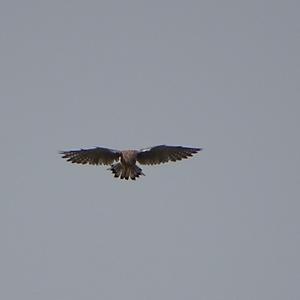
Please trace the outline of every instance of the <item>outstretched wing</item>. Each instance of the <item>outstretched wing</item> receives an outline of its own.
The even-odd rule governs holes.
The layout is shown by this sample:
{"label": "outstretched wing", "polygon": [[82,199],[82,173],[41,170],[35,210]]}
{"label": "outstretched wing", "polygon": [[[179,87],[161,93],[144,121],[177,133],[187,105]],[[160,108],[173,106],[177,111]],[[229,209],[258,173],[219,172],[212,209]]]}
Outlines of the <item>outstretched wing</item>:
{"label": "outstretched wing", "polygon": [[111,165],[113,162],[118,160],[121,153],[120,151],[106,148],[96,147],[98,148],[89,149],[85,149],[69,151],[61,151],[60,154],[62,154],[62,158],[64,158],[68,161],[72,163],[84,164],[99,165]]}
{"label": "outstretched wing", "polygon": [[175,161],[187,158],[192,156],[199,151],[203,149],[199,148],[193,148],[178,146],[174,146],[160,145],[158,146],[152,147],[147,149],[143,149],[138,152],[137,157],[137,161],[141,164],[151,165],[156,164],[165,163],[171,161]]}

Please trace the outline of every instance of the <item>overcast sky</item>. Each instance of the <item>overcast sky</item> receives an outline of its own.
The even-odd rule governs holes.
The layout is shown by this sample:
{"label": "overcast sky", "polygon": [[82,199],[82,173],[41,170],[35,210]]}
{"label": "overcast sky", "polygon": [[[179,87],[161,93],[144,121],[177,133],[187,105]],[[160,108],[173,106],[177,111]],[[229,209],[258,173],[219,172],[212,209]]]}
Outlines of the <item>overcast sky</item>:
{"label": "overcast sky", "polygon": [[[300,203],[299,81],[300,26],[298,1],[217,1],[125,1],[14,1],[2,0],[0,6],[0,166],[1,197],[0,206],[0,298],[7,300],[120,300],[265,300],[300,299]],[[98,146],[121,149],[146,147],[163,144],[203,147],[203,151],[190,160],[153,167],[143,166],[144,176],[135,182],[116,179],[103,167],[71,165],[60,158],[57,151]]]}

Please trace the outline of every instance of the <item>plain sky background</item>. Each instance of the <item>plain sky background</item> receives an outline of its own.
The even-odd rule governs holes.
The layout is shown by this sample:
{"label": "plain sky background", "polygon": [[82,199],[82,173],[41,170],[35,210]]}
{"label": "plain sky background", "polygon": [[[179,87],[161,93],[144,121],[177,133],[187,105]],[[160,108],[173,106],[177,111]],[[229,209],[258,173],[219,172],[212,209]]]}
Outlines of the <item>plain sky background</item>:
{"label": "plain sky background", "polygon": [[[0,166],[1,199],[0,204],[0,298],[4,300],[92,300],[96,299],[115,300],[251,300],[300,299],[300,173],[299,110],[300,40],[299,1],[167,1],[13,1],[3,0],[0,4]],[[103,167],[70,165],[60,158],[57,151],[86,147],[101,146],[119,149],[147,147],[158,144],[181,145],[203,147],[204,151],[189,160],[159,167],[142,167],[146,176],[134,182],[117,180]]]}

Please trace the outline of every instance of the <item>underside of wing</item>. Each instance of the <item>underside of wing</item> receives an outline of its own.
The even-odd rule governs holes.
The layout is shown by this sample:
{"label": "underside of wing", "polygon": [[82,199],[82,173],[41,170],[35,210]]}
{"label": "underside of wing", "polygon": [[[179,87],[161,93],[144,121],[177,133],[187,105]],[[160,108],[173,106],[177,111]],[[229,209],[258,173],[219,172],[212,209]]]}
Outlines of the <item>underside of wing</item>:
{"label": "underside of wing", "polygon": [[174,146],[160,145],[158,146],[153,147],[146,149],[144,149],[140,150],[137,156],[137,161],[141,164],[152,165],[157,164],[166,163],[170,161],[175,161],[185,159],[190,157],[194,154],[203,149],[199,148],[193,148],[178,146]]}
{"label": "underside of wing", "polygon": [[121,151],[106,148],[96,147],[97,148],[89,149],[85,149],[69,151],[61,151],[62,158],[64,158],[68,161],[72,163],[82,164],[101,165],[111,165],[114,161],[118,161]]}

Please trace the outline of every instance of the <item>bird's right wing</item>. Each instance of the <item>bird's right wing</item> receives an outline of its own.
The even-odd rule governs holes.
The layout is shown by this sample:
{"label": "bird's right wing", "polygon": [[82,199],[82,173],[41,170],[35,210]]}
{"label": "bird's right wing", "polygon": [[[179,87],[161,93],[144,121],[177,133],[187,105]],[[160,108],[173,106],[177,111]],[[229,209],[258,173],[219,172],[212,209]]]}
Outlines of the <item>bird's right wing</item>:
{"label": "bird's right wing", "polygon": [[120,151],[106,148],[96,147],[97,148],[89,149],[84,149],[68,151],[61,151],[62,158],[64,158],[68,161],[72,163],[84,164],[99,165],[111,165],[114,161],[118,161],[119,158],[121,153]]}

